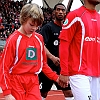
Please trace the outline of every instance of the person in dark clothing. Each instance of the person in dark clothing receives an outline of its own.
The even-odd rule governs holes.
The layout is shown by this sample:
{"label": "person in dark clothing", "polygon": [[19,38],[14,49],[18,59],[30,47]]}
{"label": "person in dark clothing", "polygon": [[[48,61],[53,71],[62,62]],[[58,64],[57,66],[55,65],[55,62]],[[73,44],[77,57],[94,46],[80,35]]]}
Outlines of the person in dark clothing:
{"label": "person in dark clothing", "polygon": [[[62,24],[63,24],[66,13],[66,7],[61,3],[59,3],[55,5],[53,12],[55,15],[55,19],[52,21],[44,25],[41,29],[40,34],[42,34],[43,38],[44,38],[45,48],[47,56],[47,60],[48,64],[54,72],[55,71],[59,76],[60,72],[60,67],[59,52],[59,39],[58,39],[60,32],[62,28]],[[68,100],[69,96],[70,98],[74,98],[73,97],[70,86],[66,87],[67,88],[62,88],[55,82],[49,79],[41,72],[39,75],[40,87],[42,88],[40,88],[42,99],[42,100],[46,100],[44,99],[46,98],[48,93],[51,89],[52,85],[55,84],[58,90],[62,90],[64,94],[65,98],[65,100]],[[74,100],[72,99],[71,99],[69,100]]]}

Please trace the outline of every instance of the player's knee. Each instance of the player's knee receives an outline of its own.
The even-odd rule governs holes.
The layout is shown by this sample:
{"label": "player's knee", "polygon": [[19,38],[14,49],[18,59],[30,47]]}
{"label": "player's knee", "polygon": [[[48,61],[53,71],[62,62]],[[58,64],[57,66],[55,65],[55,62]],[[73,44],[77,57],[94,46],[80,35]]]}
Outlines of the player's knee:
{"label": "player's knee", "polygon": [[41,96],[45,98],[47,97],[48,92],[44,92],[46,93],[41,93]]}
{"label": "player's knee", "polygon": [[72,91],[70,90],[63,90],[63,93],[65,97],[73,97]]}

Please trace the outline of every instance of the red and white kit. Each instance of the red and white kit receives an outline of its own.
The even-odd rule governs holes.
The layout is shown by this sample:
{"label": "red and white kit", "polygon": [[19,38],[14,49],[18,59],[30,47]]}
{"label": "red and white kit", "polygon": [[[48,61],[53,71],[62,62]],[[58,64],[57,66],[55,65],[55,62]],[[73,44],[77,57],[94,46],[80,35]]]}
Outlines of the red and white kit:
{"label": "red and white kit", "polygon": [[44,45],[42,36],[39,34],[34,32],[31,37],[27,37],[27,36],[21,33],[17,30],[8,38],[8,39],[3,53],[1,61],[0,66],[2,69],[2,74],[1,85],[4,95],[11,94],[17,99],[15,100],[41,100],[39,88],[38,75],[42,70],[50,79],[56,81],[58,77],[48,66],[46,62],[46,56],[44,50]]}
{"label": "red and white kit", "polygon": [[[60,46],[60,54],[61,70],[61,74],[64,75],[69,75],[72,89],[72,91],[77,91],[76,93],[73,93],[75,97],[75,95],[79,95],[79,98],[74,99],[77,100],[89,100],[92,91],[88,90],[90,89],[90,85],[91,83],[95,84],[92,82],[91,82],[95,77],[98,81],[98,79],[100,76],[100,15],[94,10],[89,10],[83,6],[69,13],[67,16],[61,31],[60,36],[59,35],[61,45]],[[84,92],[85,95],[81,95],[81,94],[79,91]],[[86,88],[88,87],[87,91],[84,86],[86,86],[86,84],[88,84]],[[95,98],[91,100],[100,100]],[[100,84],[99,81],[95,83],[97,84],[97,83]],[[75,88],[75,84],[76,84],[76,87],[78,88]],[[73,82],[76,83],[73,85]],[[91,88],[93,88],[93,84],[92,86]],[[84,78],[86,80],[84,81]],[[81,86],[82,84],[82,88]],[[82,89],[83,87],[83,91]],[[94,98],[93,96],[92,98]],[[85,92],[86,91],[88,92]],[[98,96],[98,93],[97,94]],[[100,94],[99,95],[100,97]]]}

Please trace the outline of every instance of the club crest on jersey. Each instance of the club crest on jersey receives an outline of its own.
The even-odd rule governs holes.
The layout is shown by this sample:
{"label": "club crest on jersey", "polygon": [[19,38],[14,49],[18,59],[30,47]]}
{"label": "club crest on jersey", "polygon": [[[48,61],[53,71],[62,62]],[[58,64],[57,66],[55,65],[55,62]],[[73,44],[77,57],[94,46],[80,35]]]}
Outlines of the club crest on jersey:
{"label": "club crest on jersey", "polygon": [[59,40],[55,40],[54,43],[55,46],[57,46],[59,42],[57,41]]}
{"label": "club crest on jersey", "polygon": [[67,25],[68,23],[68,19],[65,20],[63,25]]}
{"label": "club crest on jersey", "polygon": [[27,48],[26,53],[26,59],[29,60],[36,60],[37,58],[37,49],[35,48],[29,48],[31,47]]}

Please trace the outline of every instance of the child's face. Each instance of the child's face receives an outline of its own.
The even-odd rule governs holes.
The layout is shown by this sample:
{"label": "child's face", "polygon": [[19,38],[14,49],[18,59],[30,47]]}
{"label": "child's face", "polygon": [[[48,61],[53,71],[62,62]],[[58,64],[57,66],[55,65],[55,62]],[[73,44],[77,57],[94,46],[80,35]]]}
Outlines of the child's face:
{"label": "child's face", "polygon": [[38,27],[37,28],[37,24],[33,23],[31,19],[30,18],[23,24],[23,28],[25,32],[25,34],[31,34],[36,31]]}

